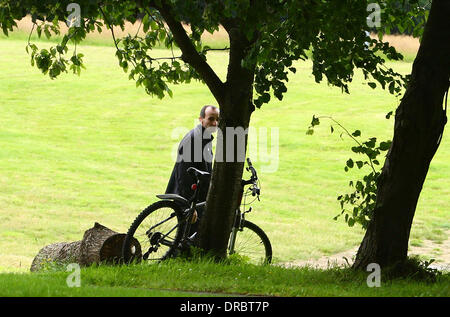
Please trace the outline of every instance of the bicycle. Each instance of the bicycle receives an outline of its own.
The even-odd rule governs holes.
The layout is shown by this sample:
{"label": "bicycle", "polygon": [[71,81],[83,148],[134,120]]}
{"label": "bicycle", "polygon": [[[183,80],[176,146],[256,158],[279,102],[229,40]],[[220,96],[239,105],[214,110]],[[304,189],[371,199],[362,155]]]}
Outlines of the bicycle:
{"label": "bicycle", "polygon": [[[209,173],[191,167],[186,171],[196,179],[191,188],[194,192],[190,200],[175,194],[168,194],[156,195],[160,200],[147,207],[139,214],[131,225],[124,240],[122,248],[122,257],[125,263],[157,260],[158,261],[177,256],[182,251],[192,245],[196,233],[189,235],[195,210],[206,205],[206,202],[197,202],[199,189],[209,178]],[[251,195],[259,200],[260,192],[258,176],[249,158],[247,158],[248,167],[246,169],[252,173],[250,179],[241,181],[241,190],[239,194],[239,206],[235,212],[234,220],[227,249],[228,255],[237,254],[243,257],[251,263],[258,264],[270,264],[272,259],[272,247],[269,239],[263,230],[255,224],[245,219],[245,215],[252,211],[251,207],[246,211],[241,211],[242,198]],[[244,189],[247,184],[251,186],[244,193]]]}

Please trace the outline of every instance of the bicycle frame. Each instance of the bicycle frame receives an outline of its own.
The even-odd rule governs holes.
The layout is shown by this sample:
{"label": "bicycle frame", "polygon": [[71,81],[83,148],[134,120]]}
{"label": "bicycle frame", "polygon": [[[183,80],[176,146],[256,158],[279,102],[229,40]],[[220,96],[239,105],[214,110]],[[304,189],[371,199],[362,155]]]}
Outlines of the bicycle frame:
{"label": "bicycle frame", "polygon": [[[145,218],[153,212],[163,208],[173,210],[165,214],[165,219],[159,219],[150,226],[145,228],[145,236],[141,230],[139,237],[146,246],[142,251],[148,250],[140,255],[144,260],[150,260],[150,254],[158,252],[159,248],[164,246],[169,248],[166,253],[161,253],[161,259],[177,255],[185,251],[194,244],[194,239],[198,224],[193,224],[196,210],[201,212],[200,208],[206,206],[206,201],[199,202],[198,196],[202,191],[202,185],[206,184],[205,180],[210,177],[209,173],[191,167],[186,170],[197,180],[191,187],[193,193],[191,197],[186,198],[177,194],[166,194],[156,195],[161,201],[154,204],[145,209],[134,221],[127,234],[122,251],[124,258],[132,258],[136,256],[135,252],[128,248],[133,244],[134,234],[138,228],[144,229],[145,224],[139,228]],[[253,242],[256,236],[256,248],[260,251],[259,245],[263,242],[266,256],[269,262],[272,254],[270,243],[265,233],[253,223],[245,219],[245,214],[251,211],[251,207],[247,210],[245,204],[241,205],[243,197],[250,193],[259,199],[260,192],[257,174],[248,158],[248,164],[247,171],[251,171],[252,175],[248,180],[241,180],[234,217],[227,247],[228,254],[242,253],[253,260],[254,256],[243,249],[242,241],[246,241],[249,236]],[[246,239],[242,240],[241,235]],[[172,201],[168,203],[162,201]],[[251,187],[246,188],[247,184]]]}
{"label": "bicycle frame", "polygon": [[239,209],[237,209],[235,214],[235,218],[233,226],[230,234],[230,238],[229,242],[228,249],[230,255],[234,253],[234,250],[237,233],[240,228],[241,219],[241,214]]}
{"label": "bicycle frame", "polygon": [[[238,198],[238,207],[235,211],[235,215],[233,223],[233,226],[230,235],[229,243],[228,248],[229,254],[233,254],[234,252],[235,245],[237,234],[238,231],[242,231],[242,226],[243,222],[245,219],[245,215],[246,211],[242,212],[240,208],[244,191],[244,186],[248,184],[251,184],[251,180],[246,181],[242,180],[241,185],[241,189]],[[250,207],[249,211],[246,212],[250,212],[252,208]]]}
{"label": "bicycle frame", "polygon": [[192,223],[192,219],[194,212],[198,207],[202,207],[206,205],[206,201],[204,202],[196,203],[196,199],[194,199],[190,204],[191,207],[188,208],[183,211],[183,222],[186,222],[182,236],[181,242],[183,242],[190,231]]}
{"label": "bicycle frame", "polygon": [[[244,192],[244,187],[247,185],[254,184],[257,179],[256,171],[253,168],[249,160],[248,160],[250,169],[246,169],[251,171],[252,175],[250,179],[241,181],[241,187],[238,198],[238,207],[235,211],[235,214],[233,224],[230,235],[229,245],[228,246],[229,254],[233,254],[234,250],[237,233],[238,231],[242,231],[242,225],[245,220],[245,213],[249,212],[253,209],[251,208],[247,211],[242,212],[240,208],[241,203]],[[191,228],[193,215],[196,208],[201,207],[206,205],[206,201],[198,203],[197,200],[198,193],[200,186],[200,180],[197,179],[196,183],[193,184],[194,194],[190,197],[182,208],[186,208],[183,211],[183,221],[175,226],[165,235],[160,239],[162,240],[169,234],[179,226],[183,225],[182,237],[180,241],[180,244],[184,243]],[[172,218],[168,218],[148,230],[150,232],[155,227]]]}

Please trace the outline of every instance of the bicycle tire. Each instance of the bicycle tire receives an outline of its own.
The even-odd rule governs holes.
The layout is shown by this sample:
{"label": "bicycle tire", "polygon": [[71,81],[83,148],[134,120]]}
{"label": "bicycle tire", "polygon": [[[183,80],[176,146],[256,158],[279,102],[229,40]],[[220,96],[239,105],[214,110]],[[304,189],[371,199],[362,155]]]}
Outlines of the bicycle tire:
{"label": "bicycle tire", "polygon": [[[170,257],[174,254],[182,235],[182,229],[180,225],[182,218],[182,212],[180,206],[172,201],[166,200],[162,200],[152,204],[143,210],[135,219],[131,225],[124,239],[122,247],[122,258],[125,263],[140,262],[143,260],[163,260]],[[157,220],[149,221],[151,216],[156,216],[157,213],[160,218]],[[154,227],[152,231],[148,232],[151,227]],[[163,223],[157,226],[158,221]],[[156,250],[151,251],[151,249],[156,247]],[[176,226],[171,233],[170,230]]]}
{"label": "bicycle tire", "polygon": [[233,253],[236,253],[245,258],[251,263],[256,264],[270,264],[272,260],[272,247],[269,239],[265,232],[259,227],[255,224],[249,221],[244,220],[242,227],[242,231],[238,231],[236,234],[236,239]]}

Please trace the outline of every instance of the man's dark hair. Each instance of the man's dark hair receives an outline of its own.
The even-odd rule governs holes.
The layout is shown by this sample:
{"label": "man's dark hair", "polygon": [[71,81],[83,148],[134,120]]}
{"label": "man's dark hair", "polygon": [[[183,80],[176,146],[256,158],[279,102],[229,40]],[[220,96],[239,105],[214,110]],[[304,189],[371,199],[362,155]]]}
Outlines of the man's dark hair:
{"label": "man's dark hair", "polygon": [[205,113],[207,108],[210,107],[214,110],[218,109],[217,108],[216,106],[210,105],[206,105],[202,107],[200,112],[200,116],[201,118],[205,118]]}

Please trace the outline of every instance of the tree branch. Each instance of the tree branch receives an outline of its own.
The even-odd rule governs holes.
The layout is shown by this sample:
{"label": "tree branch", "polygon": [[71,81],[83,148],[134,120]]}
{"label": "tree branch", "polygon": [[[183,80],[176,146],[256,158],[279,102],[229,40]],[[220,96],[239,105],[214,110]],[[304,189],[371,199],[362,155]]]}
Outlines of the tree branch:
{"label": "tree branch", "polygon": [[[120,49],[118,46],[116,38],[114,32],[113,26],[110,22],[108,18],[103,10],[101,5],[99,5],[99,9],[104,18],[105,24],[106,22],[109,28],[110,28],[111,32],[115,47],[116,47],[116,51],[120,52],[124,52],[129,58],[128,52]],[[135,59],[128,58],[135,68],[137,63]]]}
{"label": "tree branch", "polygon": [[158,9],[170,29],[175,40],[182,52],[182,60],[189,64],[199,73],[219,104],[220,104],[224,97],[224,84],[206,61],[195,48],[182,25],[181,22],[177,21],[172,14],[170,6],[165,1],[161,1],[163,5],[159,6],[154,4],[151,5]]}
{"label": "tree branch", "polygon": [[204,52],[211,51],[221,51],[230,50],[230,48],[229,47],[225,47],[223,48],[208,48],[203,50]]}
{"label": "tree branch", "polygon": [[242,31],[242,25],[244,25],[243,21],[235,18],[223,18],[220,22],[229,35],[230,46],[229,50],[230,50],[228,70],[227,73],[227,83],[230,83],[233,78],[244,79],[241,77],[248,77],[247,80],[253,82],[254,72],[253,66],[248,71],[242,67],[242,62],[246,56],[250,47],[257,39],[257,33],[252,40],[248,40],[246,36]]}

